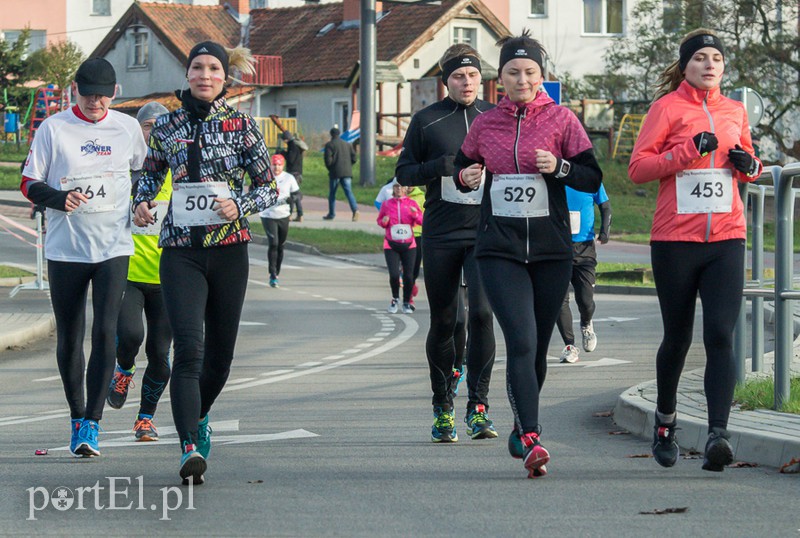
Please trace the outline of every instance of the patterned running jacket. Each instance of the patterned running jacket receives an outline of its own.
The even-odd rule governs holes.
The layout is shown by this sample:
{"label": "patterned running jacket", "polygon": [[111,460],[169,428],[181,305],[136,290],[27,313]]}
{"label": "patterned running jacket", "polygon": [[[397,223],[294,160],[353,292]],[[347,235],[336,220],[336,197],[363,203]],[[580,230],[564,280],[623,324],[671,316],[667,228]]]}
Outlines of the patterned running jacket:
{"label": "patterned running jacket", "polygon": [[[226,181],[239,210],[239,219],[228,223],[199,226],[177,226],[173,224],[173,208],[171,203],[163,224],[159,238],[159,247],[210,247],[236,244],[250,241],[251,237],[247,216],[264,210],[277,202],[277,188],[269,165],[270,158],[257,124],[251,117],[232,108],[220,97],[212,103],[209,114],[201,121],[193,122],[187,110],[182,108],[158,118],[150,137],[149,149],[134,201],[134,208],[140,203],[154,198],[168,170],[172,170],[173,184],[219,181]],[[252,186],[248,193],[243,192],[245,171],[251,177]]]}

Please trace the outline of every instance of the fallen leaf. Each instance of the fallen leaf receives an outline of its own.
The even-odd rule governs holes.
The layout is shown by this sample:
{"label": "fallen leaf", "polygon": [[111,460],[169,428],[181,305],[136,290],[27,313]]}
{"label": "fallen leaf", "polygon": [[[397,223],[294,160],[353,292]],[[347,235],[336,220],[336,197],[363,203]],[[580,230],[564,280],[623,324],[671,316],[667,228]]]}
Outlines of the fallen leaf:
{"label": "fallen leaf", "polygon": [[250,484],[258,484],[263,483],[263,480],[259,479],[257,480],[251,480],[247,482]]}
{"label": "fallen leaf", "polygon": [[628,435],[632,432],[625,430],[616,430],[614,431],[610,431],[609,434],[612,435]]}
{"label": "fallen leaf", "polygon": [[592,414],[593,417],[609,417],[613,416],[613,409],[612,411],[608,411],[598,412]]}
{"label": "fallen leaf", "polygon": [[739,461],[734,463],[727,466],[727,467],[732,468],[755,468],[759,466],[757,463],[749,462]]}
{"label": "fallen leaf", "polygon": [[648,512],[646,511],[642,511],[638,514],[647,515],[659,515],[675,513],[684,513],[688,511],[689,507],[680,507],[676,508],[656,509]]}
{"label": "fallen leaf", "polygon": [[644,453],[646,454],[636,454],[625,456],[628,458],[651,458],[652,456],[652,454]]}
{"label": "fallen leaf", "polygon": [[786,474],[795,474],[800,473],[800,458],[794,458],[789,462],[781,466],[779,472]]}

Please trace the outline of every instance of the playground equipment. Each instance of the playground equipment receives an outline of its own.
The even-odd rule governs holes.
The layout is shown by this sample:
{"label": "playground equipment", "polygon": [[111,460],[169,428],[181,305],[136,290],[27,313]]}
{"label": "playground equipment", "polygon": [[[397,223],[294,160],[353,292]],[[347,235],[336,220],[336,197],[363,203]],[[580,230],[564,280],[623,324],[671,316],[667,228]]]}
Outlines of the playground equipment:
{"label": "playground equipment", "polygon": [[621,156],[630,156],[646,115],[644,114],[625,114],[621,120],[612,154],[612,159]]}
{"label": "playground equipment", "polygon": [[67,90],[60,89],[51,84],[51,85],[37,89],[34,98],[32,99],[28,114],[30,117],[28,142],[33,140],[35,132],[46,118],[68,108],[70,104],[70,99]]}

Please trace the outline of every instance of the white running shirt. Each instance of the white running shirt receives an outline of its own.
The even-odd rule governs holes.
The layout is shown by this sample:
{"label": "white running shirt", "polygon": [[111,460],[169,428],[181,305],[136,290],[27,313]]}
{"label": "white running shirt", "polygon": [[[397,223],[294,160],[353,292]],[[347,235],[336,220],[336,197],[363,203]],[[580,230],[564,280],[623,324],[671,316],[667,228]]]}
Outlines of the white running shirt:
{"label": "white running shirt", "polygon": [[286,218],[290,216],[290,207],[287,202],[290,194],[299,191],[300,189],[295,177],[287,172],[282,172],[276,179],[276,183],[278,194],[276,204],[259,213],[259,216],[263,218],[276,219]]}
{"label": "white running shirt", "polygon": [[[95,124],[77,117],[71,108],[46,119],[37,130],[23,173],[28,178],[44,181],[55,190],[68,190],[72,186],[91,187],[95,201],[100,203],[94,212],[77,211],[70,214],[51,208],[47,209],[47,231],[45,241],[45,256],[48,260],[70,262],[95,263],[134,253],[129,216],[131,185],[131,170],[141,170],[147,150],[139,124],[134,118],[110,109],[107,116]],[[100,195],[96,195],[100,187],[104,187]]]}

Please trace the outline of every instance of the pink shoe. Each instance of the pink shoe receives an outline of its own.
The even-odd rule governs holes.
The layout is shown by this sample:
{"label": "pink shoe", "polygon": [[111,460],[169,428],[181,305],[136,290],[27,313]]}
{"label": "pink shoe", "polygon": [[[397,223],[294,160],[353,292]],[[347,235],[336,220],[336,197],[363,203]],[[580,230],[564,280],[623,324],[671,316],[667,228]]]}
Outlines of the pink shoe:
{"label": "pink shoe", "polygon": [[524,434],[521,438],[523,446],[523,461],[524,467],[529,471],[528,478],[537,478],[547,474],[546,464],[550,461],[550,456],[548,452],[540,443],[538,434],[532,432]]}

